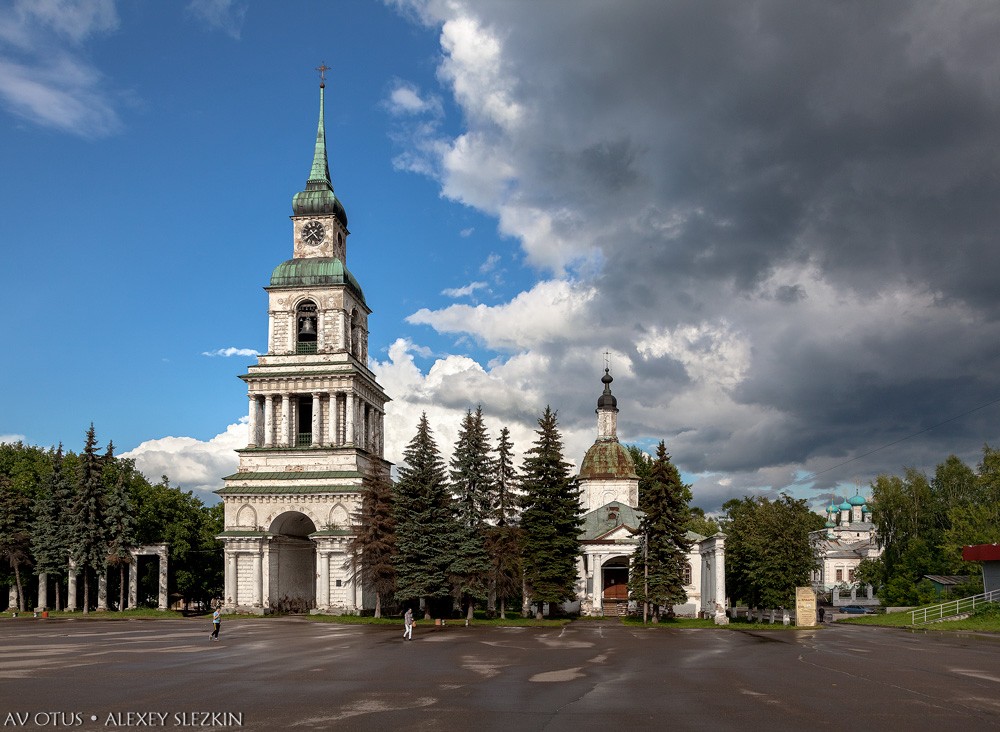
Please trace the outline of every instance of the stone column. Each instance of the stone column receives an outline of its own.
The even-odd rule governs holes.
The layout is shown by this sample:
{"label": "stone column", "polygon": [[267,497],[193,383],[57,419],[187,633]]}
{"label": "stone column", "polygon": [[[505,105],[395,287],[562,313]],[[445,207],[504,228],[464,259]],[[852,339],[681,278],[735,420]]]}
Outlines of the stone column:
{"label": "stone column", "polygon": [[258,551],[252,555],[253,595],[253,605],[256,607],[263,607],[263,601],[262,555],[260,551]]}
{"label": "stone column", "polygon": [[313,392],[312,397],[312,415],[311,430],[312,434],[311,441],[311,446],[319,446],[322,444],[321,437],[321,392]]}
{"label": "stone column", "polygon": [[604,555],[599,554],[594,556],[594,578],[593,583],[594,593],[594,607],[595,615],[603,615],[603,569]]}
{"label": "stone column", "polygon": [[71,562],[69,566],[66,608],[67,611],[74,611],[78,608],[76,604],[77,598],[77,578],[78,574],[75,568],[75,564]]}
{"label": "stone column", "polygon": [[35,610],[43,611],[48,609],[47,591],[48,585],[48,580],[47,573],[40,573],[38,579],[38,606]]}
{"label": "stone column", "polygon": [[281,412],[278,429],[279,433],[278,445],[281,447],[288,447],[295,444],[289,440],[292,419],[290,414],[291,402],[290,394],[281,394]]}
{"label": "stone column", "polygon": [[256,395],[248,395],[249,401],[248,436],[248,447],[258,447],[258,400]]}
{"label": "stone column", "polygon": [[355,445],[355,395],[350,391],[345,394],[345,443],[349,445]]}
{"label": "stone column", "polygon": [[326,610],[330,607],[330,552],[321,550],[317,547],[320,552],[320,560],[319,564],[320,568],[319,585],[317,597],[317,609]]}
{"label": "stone column", "polygon": [[128,607],[133,609],[137,607],[138,593],[138,575],[137,571],[138,559],[138,554],[132,552],[132,561],[129,566]]}
{"label": "stone column", "polygon": [[327,438],[326,443],[330,446],[335,446],[338,444],[337,421],[338,401],[336,392],[329,392],[328,397],[328,416]]}
{"label": "stone column", "polygon": [[168,552],[166,546],[160,546],[157,551],[159,559],[159,575],[158,610],[166,610],[169,608],[168,587]]}
{"label": "stone column", "polygon": [[108,611],[107,598],[107,573],[104,572],[98,575],[98,584],[97,611]]}
{"label": "stone column", "polygon": [[264,424],[263,447],[272,447],[274,443],[274,394],[266,394],[264,398]]}
{"label": "stone column", "polygon": [[223,607],[231,607],[235,606],[235,599],[233,589],[235,574],[234,569],[233,554],[228,547],[224,547],[224,579],[223,602]]}

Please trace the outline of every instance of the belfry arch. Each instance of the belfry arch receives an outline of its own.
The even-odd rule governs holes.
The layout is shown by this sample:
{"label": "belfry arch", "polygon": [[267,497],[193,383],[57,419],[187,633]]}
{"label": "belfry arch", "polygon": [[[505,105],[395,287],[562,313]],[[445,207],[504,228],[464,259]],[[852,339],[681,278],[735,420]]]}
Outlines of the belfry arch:
{"label": "belfry arch", "polygon": [[271,535],[268,548],[268,562],[270,597],[271,606],[283,612],[307,612],[315,607],[316,550],[314,542],[309,538],[317,529],[315,523],[303,513],[296,511],[285,511],[273,520],[268,530]]}

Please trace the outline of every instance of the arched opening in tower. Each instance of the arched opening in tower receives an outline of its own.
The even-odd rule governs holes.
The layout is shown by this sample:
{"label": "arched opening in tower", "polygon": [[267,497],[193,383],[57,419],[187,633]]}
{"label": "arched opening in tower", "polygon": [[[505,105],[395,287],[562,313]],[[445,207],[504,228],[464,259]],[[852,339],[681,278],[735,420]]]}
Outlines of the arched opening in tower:
{"label": "arched opening in tower", "polygon": [[269,543],[269,599],[270,609],[275,612],[305,613],[316,606],[316,555],[315,544],[308,536],[316,531],[315,523],[306,515],[294,510],[280,514],[272,523],[269,532],[273,535]]}

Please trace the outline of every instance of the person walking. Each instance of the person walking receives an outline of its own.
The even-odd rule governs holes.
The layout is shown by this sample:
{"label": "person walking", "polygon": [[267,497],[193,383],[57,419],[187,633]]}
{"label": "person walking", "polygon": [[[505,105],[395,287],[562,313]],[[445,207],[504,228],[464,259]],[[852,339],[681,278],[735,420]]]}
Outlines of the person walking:
{"label": "person walking", "polygon": [[412,640],[412,632],[414,623],[412,609],[408,608],[404,616],[404,631],[403,635],[404,639]]}
{"label": "person walking", "polygon": [[221,609],[217,606],[213,613],[212,619],[213,625],[213,630],[210,636],[210,640],[219,641],[219,635],[221,623]]}

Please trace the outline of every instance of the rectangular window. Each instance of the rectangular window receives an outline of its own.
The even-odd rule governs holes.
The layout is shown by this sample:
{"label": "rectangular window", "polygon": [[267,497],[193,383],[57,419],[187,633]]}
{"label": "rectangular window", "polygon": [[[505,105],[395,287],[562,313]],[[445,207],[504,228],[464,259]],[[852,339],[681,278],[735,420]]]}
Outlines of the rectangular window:
{"label": "rectangular window", "polygon": [[338,579],[337,578],[335,587],[341,587],[342,585],[342,580]]}
{"label": "rectangular window", "polygon": [[848,570],[848,581],[850,582],[854,582],[855,576],[855,571],[853,568]]}
{"label": "rectangular window", "polygon": [[836,572],[836,581],[839,582],[843,581],[843,569],[837,569]]}

